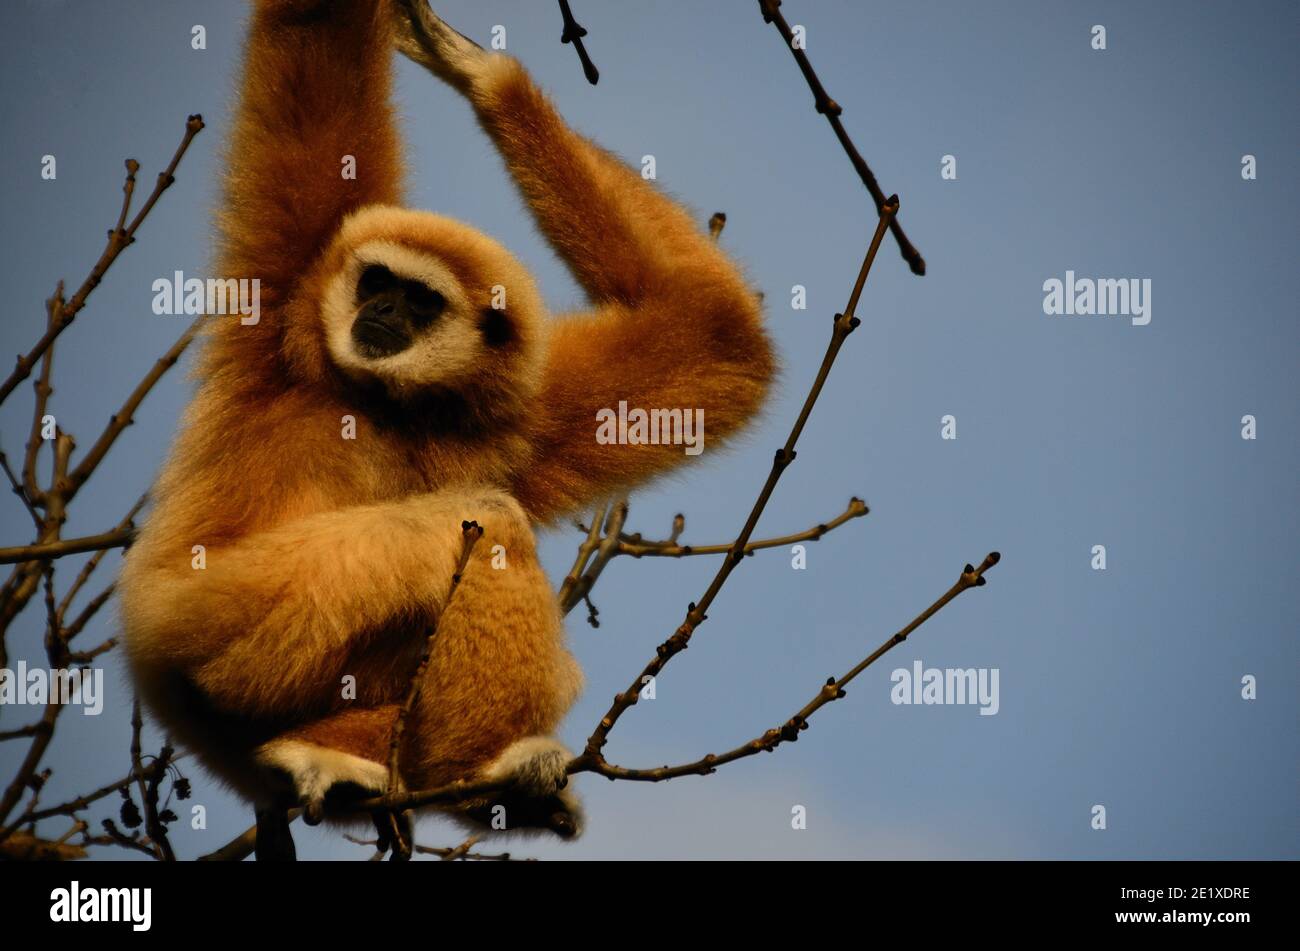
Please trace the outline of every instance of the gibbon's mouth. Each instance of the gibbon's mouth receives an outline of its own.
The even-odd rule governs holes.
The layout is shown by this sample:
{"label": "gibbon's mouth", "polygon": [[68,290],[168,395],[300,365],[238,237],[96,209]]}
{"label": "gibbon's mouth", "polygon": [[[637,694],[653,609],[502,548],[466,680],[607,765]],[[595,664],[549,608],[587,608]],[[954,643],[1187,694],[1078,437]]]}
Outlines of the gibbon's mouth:
{"label": "gibbon's mouth", "polygon": [[394,355],[403,351],[411,345],[413,339],[401,326],[378,317],[367,314],[360,317],[354,322],[352,329],[352,337],[358,351],[367,358],[380,358]]}

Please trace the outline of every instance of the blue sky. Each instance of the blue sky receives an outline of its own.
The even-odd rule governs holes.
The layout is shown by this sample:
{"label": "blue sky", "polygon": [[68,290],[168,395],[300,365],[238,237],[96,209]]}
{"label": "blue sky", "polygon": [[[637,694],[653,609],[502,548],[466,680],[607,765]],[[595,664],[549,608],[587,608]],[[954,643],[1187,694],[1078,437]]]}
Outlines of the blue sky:
{"label": "blue sky", "polygon": [[[864,323],[848,342],[757,534],[784,535],[834,516],[857,494],[873,511],[809,547],[805,571],[782,548],[745,560],[697,637],[613,734],[607,755],[625,766],[661,765],[728,748],[786,720],[831,675],[846,671],[993,548],[1004,553],[987,586],[965,594],[818,714],[798,743],[702,777],[652,786],[579,778],[591,825],[580,843],[514,842],[517,853],[559,857],[1296,858],[1297,701],[1295,293],[1298,9],[1291,3],[863,3],[788,0],[784,15],[807,28],[809,55],[886,191],[901,195],[900,219],[930,266],[914,278],[887,240],[857,311]],[[459,30],[485,43],[494,24],[575,126],[631,162],[653,153],[661,186],[699,213],[727,212],[723,241],[766,295],[768,321],[785,369],[778,395],[748,436],[633,497],[629,529],[659,536],[682,510],[690,543],[725,542],[738,530],[821,360],[833,314],[844,307],[874,222],[874,210],[781,41],[750,1],[659,3],[574,3],[602,80],[588,86],[552,3],[442,2],[437,9]],[[124,157],[138,157],[144,184],[167,162],[191,111],[208,120],[171,189],[58,348],[54,413],[84,447],[184,324],[151,313],[152,280],[178,270],[203,275],[244,12],[242,3],[41,3],[8,4],[0,33],[1,200],[7,222],[0,271],[13,303],[0,325],[1,352],[25,351],[43,328],[42,302],[59,278],[81,280],[117,215]],[[412,203],[475,223],[530,263],[555,310],[581,303],[581,294],[534,229],[461,99],[404,62],[397,89],[410,146]],[[563,729],[575,747],[709,583],[715,559],[614,561],[596,587],[600,629],[571,614],[569,634],[589,685]],[[117,522],[160,466],[192,384],[177,372],[161,383],[76,504],[67,535],[97,532]],[[67,714],[47,763],[55,771],[44,800],[88,790],[126,771],[130,691],[116,661],[108,663],[109,706],[100,718]],[[1045,316],[1043,281],[1076,275],[1152,280],[1152,322]],[[999,669],[1000,707],[893,705],[889,672],[918,660],[928,667]],[[214,849],[251,820],[248,810],[189,767],[209,828],[174,832],[182,856]],[[0,408],[0,443],[12,455],[27,434],[29,388]],[[343,858],[367,854],[330,832],[299,830],[300,855]],[[10,631],[10,658],[41,658],[38,603]],[[580,535],[562,529],[546,536],[542,557],[558,584]],[[28,542],[30,525],[16,500],[0,508],[5,544]],[[458,832],[430,818],[419,841],[453,845]],[[0,775],[11,775],[25,744],[0,744]],[[114,632],[106,611],[82,637],[89,645]],[[43,154],[58,157],[58,180],[40,180]],[[30,720],[30,710],[3,710],[0,729]],[[1258,180],[1242,181],[1242,155],[1257,156]],[[1106,25],[1107,50],[1090,48],[1092,25]],[[207,50],[190,49],[194,23],[206,25]],[[1257,417],[1258,439],[1239,438],[1244,414]],[[940,179],[943,155],[957,157],[957,180]],[[807,310],[790,309],[794,284],[807,287]],[[1258,699],[1240,698],[1244,675],[1258,677]],[[956,417],[957,440],[940,439],[942,416]],[[1107,807],[1107,829],[1089,827],[1094,804]],[[1107,546],[1107,570],[1090,568],[1095,544]],[[807,808],[807,830],[791,829],[793,806]]]}

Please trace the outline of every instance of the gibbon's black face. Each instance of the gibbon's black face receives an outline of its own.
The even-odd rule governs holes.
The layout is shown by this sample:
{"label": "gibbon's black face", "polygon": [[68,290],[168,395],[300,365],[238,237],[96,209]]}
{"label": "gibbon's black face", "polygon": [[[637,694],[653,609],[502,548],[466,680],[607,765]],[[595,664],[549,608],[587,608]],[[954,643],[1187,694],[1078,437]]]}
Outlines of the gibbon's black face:
{"label": "gibbon's black face", "polygon": [[433,326],[445,309],[446,301],[443,295],[416,280],[400,277],[381,264],[371,264],[364,267],[358,279],[355,298],[358,309],[351,328],[351,335],[358,353],[372,359],[392,356],[410,348],[419,336]]}

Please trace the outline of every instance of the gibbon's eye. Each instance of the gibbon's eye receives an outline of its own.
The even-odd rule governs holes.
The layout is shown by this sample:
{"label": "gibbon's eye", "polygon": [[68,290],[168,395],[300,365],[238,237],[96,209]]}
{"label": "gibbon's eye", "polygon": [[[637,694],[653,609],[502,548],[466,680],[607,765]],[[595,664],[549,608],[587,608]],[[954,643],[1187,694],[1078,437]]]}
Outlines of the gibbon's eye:
{"label": "gibbon's eye", "polygon": [[358,298],[364,300],[392,287],[397,283],[397,279],[393,273],[382,265],[373,264],[365,266],[358,280],[357,288]]}
{"label": "gibbon's eye", "polygon": [[405,285],[406,298],[414,315],[419,318],[430,320],[440,315],[445,306],[445,298],[438,292],[417,281],[408,281]]}
{"label": "gibbon's eye", "polygon": [[514,336],[514,331],[509,318],[504,311],[489,307],[484,309],[481,315],[480,328],[486,343],[493,348],[501,347],[510,342]]}

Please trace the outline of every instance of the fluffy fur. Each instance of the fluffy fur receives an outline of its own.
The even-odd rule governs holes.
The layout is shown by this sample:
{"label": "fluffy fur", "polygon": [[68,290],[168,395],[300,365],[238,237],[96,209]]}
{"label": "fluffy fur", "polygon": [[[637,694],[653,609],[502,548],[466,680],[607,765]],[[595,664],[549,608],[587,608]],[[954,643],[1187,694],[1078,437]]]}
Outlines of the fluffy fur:
{"label": "fluffy fur", "polygon": [[[774,366],[754,297],[734,266],[680,208],[612,156],[570,130],[516,60],[481,50],[451,31],[416,44],[410,4],[375,0],[261,0],[254,8],[229,154],[216,274],[261,279],[261,321],[254,326],[212,317],[198,369],[200,385],[154,493],[154,508],[126,559],[121,584],[123,626],[136,681],[154,714],[222,780],[264,810],[290,797],[318,803],[338,783],[381,790],[393,722],[431,624],[438,632],[419,703],[405,730],[401,782],[408,789],[490,777],[513,781],[506,822],[573,832],[579,821],[576,799],[563,787],[565,751],[551,736],[581,687],[581,671],[566,649],[558,606],[536,558],[533,528],[689,459],[678,446],[598,444],[595,412],[618,405],[703,408],[711,447],[757,412]],[[399,145],[389,100],[392,49],[401,47],[467,96],[548,239],[592,298],[591,312],[552,320],[527,270],[496,242],[461,222],[401,207]],[[370,262],[426,284],[448,301],[435,330],[410,351],[371,361],[355,353],[348,338],[357,274]],[[467,518],[485,529],[450,605],[446,599]],[[460,810],[471,819],[489,821],[491,802],[473,802]],[[356,157],[356,179],[341,176],[343,156]],[[497,287],[507,291],[504,310],[491,308]],[[355,439],[343,439],[345,416],[355,420]],[[196,545],[204,546],[205,568],[192,567]],[[506,568],[491,565],[497,545],[504,547]],[[347,676],[355,678],[356,699],[343,695]]]}

